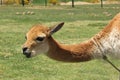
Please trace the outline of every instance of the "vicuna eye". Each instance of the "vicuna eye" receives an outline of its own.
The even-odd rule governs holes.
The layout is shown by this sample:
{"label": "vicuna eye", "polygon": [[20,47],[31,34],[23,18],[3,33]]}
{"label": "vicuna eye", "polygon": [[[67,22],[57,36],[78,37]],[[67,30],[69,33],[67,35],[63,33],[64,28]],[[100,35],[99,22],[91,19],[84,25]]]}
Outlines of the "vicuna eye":
{"label": "vicuna eye", "polygon": [[44,39],[44,37],[37,37],[36,40],[39,41],[43,41]]}

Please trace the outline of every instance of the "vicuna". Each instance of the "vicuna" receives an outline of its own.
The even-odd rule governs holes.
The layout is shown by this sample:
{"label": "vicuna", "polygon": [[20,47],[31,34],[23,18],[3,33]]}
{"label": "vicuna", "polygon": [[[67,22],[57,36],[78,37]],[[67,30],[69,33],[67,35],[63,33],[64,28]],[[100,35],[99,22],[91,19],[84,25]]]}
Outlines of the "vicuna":
{"label": "vicuna", "polygon": [[48,27],[41,25],[36,25],[32,27],[26,35],[26,41],[24,45],[23,46],[23,54],[28,58],[32,57],[40,53],[46,53],[47,56],[51,58],[59,61],[70,62],[77,62],[88,61],[95,58],[102,58],[104,54],[105,55],[111,55],[120,59],[120,13],[116,15],[104,29],[90,39],[81,43],[73,45],[68,45],[62,44],[56,41],[52,36],[53,34],[59,30],[60,30],[64,23],[61,23],[53,27],[48,28]]}

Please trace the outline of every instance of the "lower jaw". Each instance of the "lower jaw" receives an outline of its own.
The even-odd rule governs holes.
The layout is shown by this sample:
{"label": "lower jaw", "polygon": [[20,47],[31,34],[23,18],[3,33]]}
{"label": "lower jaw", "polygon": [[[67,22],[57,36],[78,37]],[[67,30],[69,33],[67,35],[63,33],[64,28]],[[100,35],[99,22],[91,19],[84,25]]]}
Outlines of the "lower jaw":
{"label": "lower jaw", "polygon": [[30,53],[25,56],[28,58],[32,57],[31,56],[31,53]]}

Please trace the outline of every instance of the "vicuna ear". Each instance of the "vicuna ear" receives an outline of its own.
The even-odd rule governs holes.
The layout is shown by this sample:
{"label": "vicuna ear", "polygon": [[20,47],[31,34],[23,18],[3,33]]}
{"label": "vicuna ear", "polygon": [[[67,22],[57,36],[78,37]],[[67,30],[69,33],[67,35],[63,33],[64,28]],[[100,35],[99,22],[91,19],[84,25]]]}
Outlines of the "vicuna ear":
{"label": "vicuna ear", "polygon": [[64,24],[64,22],[60,23],[52,27],[50,27],[49,34],[50,35],[51,35],[61,29]]}

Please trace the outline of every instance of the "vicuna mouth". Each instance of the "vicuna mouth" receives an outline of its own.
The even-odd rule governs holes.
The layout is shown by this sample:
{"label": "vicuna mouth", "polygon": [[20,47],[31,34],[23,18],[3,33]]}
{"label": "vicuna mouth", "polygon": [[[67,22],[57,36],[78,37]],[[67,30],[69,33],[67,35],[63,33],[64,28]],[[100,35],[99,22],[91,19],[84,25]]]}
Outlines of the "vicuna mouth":
{"label": "vicuna mouth", "polygon": [[31,56],[31,52],[28,53],[24,52],[22,53],[27,57],[25,58],[30,58]]}
{"label": "vicuna mouth", "polygon": [[30,58],[31,57],[31,53],[29,53],[25,55],[27,56],[25,57]]}

